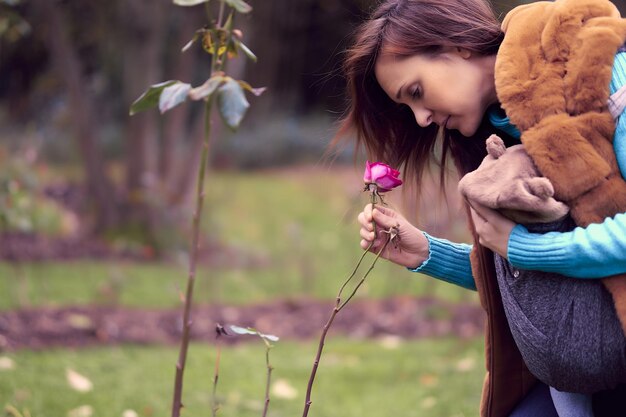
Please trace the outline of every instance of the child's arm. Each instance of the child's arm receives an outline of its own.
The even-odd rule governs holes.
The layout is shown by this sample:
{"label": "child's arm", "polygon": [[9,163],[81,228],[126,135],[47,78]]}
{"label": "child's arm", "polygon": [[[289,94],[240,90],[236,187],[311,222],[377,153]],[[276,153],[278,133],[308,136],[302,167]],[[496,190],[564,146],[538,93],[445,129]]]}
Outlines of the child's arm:
{"label": "child's arm", "polygon": [[571,232],[562,233],[554,232],[543,234],[537,234],[529,233],[522,225],[517,225],[510,235],[508,247],[508,260],[517,268],[559,273],[565,275],[578,278],[600,278],[626,272],[626,213],[621,213],[612,218],[607,218],[602,224],[592,224],[585,228],[578,227]]}
{"label": "child's arm", "polygon": [[[565,275],[578,278],[599,278],[621,273],[626,273],[626,213],[621,213],[612,218],[607,218],[602,224],[592,224],[585,228],[578,227],[571,232],[562,233],[552,232],[545,234],[537,234],[529,233],[522,225],[517,225],[512,231],[509,237],[507,252],[509,261],[517,268],[555,272]],[[626,115],[623,114],[618,120],[614,137],[614,147],[618,163],[623,177],[626,177]]]}

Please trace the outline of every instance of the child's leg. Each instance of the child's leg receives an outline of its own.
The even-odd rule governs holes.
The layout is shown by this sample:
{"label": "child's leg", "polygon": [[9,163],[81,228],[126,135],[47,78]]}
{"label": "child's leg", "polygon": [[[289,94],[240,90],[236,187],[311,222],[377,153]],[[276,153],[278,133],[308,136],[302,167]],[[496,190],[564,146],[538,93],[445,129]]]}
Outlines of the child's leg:
{"label": "child's leg", "polygon": [[509,417],[558,417],[547,385],[538,381],[527,395],[515,408]]}
{"label": "child's leg", "polygon": [[578,393],[561,392],[550,386],[550,393],[559,417],[593,417],[592,400],[592,396]]}

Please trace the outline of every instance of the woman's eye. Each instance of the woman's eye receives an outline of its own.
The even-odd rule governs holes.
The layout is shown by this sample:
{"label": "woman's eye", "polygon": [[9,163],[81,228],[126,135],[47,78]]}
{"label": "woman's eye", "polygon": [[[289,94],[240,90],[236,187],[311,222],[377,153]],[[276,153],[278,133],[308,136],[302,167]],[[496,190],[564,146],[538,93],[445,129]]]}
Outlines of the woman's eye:
{"label": "woman's eye", "polygon": [[411,98],[416,99],[421,97],[421,92],[419,88],[420,87],[417,87],[413,89],[410,94],[411,94]]}

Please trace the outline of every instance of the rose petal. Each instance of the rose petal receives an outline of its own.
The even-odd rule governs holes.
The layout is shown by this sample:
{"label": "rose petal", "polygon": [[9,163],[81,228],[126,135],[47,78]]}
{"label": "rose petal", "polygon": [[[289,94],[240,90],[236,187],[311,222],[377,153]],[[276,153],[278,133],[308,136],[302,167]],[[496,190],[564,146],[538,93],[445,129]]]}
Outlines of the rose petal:
{"label": "rose petal", "polygon": [[379,162],[371,163],[367,160],[364,176],[364,182],[367,184],[376,184],[378,188],[377,192],[386,192],[402,184],[402,182],[398,177],[401,173],[397,170],[393,169],[386,164]]}
{"label": "rose petal", "polygon": [[368,184],[372,182],[371,165],[369,161],[366,161],[366,166],[363,179],[366,184]]}
{"label": "rose petal", "polygon": [[390,176],[386,176],[381,178],[377,180],[377,185],[387,191],[392,189],[402,184],[402,181],[396,178],[394,178]]}

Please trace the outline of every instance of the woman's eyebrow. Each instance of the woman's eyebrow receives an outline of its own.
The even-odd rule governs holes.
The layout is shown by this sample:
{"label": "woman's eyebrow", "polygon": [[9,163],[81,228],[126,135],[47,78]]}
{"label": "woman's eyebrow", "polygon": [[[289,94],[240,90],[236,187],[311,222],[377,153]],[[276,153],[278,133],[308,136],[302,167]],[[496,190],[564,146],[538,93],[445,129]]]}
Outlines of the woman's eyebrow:
{"label": "woman's eyebrow", "polygon": [[405,84],[403,84],[399,89],[396,95],[396,99],[400,99],[402,94],[402,89],[404,88]]}

